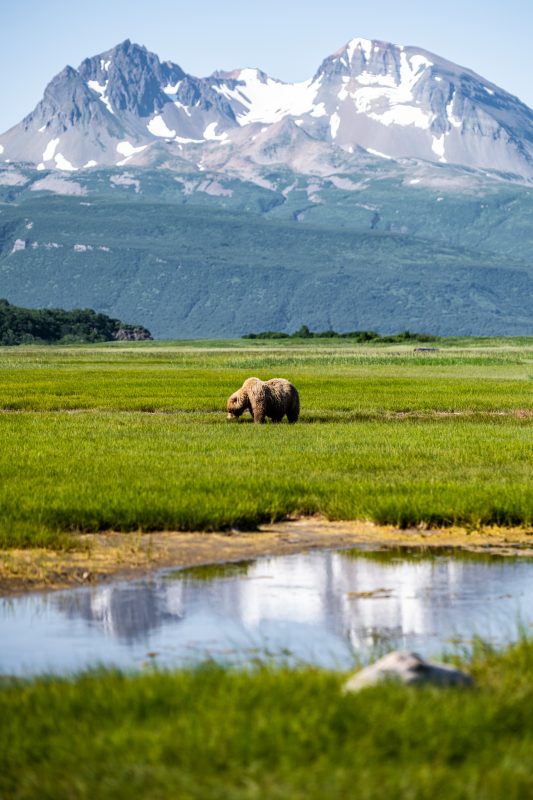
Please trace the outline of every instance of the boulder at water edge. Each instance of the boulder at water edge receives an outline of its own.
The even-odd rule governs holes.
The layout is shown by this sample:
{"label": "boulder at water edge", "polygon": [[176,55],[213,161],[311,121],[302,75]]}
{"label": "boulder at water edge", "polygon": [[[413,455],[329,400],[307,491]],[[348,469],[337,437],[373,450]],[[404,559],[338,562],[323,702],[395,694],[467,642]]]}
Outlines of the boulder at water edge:
{"label": "boulder at water edge", "polygon": [[431,684],[442,687],[453,686],[469,686],[473,684],[473,679],[465,673],[449,665],[425,660],[415,653],[404,651],[394,651],[353,675],[346,683],[344,687],[346,691],[355,691],[387,681],[396,681],[407,685],[416,684]]}

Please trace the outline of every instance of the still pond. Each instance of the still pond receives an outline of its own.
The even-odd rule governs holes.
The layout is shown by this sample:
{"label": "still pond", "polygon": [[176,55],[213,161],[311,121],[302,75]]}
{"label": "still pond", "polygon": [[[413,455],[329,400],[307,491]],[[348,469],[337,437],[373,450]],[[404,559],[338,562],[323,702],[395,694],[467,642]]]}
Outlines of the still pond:
{"label": "still pond", "polygon": [[292,664],[307,663],[344,670],[393,648],[412,649],[427,657],[468,649],[476,636],[498,646],[517,638],[522,630],[531,633],[533,622],[533,559],[468,556],[455,553],[364,552],[358,551],[320,551],[288,556],[262,558],[255,561],[174,571],[166,569],[137,580],[110,582],[94,586],[0,599],[0,673],[26,675],[46,672],[67,673],[98,665],[135,669],[152,663],[165,668],[189,665],[208,658],[232,664],[249,664],[259,659]]}

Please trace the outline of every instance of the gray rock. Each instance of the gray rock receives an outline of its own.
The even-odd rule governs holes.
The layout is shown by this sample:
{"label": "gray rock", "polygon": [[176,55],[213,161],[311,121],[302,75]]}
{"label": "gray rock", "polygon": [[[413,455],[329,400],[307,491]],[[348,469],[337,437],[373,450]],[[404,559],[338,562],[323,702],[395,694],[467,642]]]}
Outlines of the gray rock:
{"label": "gray rock", "polygon": [[423,660],[418,654],[406,651],[394,651],[353,675],[346,683],[344,687],[345,691],[354,692],[387,681],[394,681],[409,685],[431,684],[442,687],[453,686],[469,686],[473,684],[473,679],[467,674],[447,664]]}

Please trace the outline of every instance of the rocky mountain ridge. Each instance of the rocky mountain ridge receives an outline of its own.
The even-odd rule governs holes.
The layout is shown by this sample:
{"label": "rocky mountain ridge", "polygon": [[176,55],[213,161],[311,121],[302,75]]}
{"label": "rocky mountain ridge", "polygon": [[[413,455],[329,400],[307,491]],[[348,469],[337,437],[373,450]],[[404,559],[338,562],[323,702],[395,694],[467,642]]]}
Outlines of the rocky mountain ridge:
{"label": "rocky mountain ridge", "polygon": [[34,164],[38,170],[58,169],[67,172],[112,166],[153,166],[197,172],[210,168],[249,179],[258,179],[257,165],[268,163],[283,165],[303,174],[324,174],[349,170],[363,158],[392,159],[411,158],[484,170],[497,170],[515,179],[533,180],[533,111],[507,92],[470,71],[422,49],[357,38],[323,61],[313,77],[301,83],[284,83],[257,69],[241,69],[198,78],[128,40],[101,54],[84,60],[78,68],[67,67],[47,85],[42,101],[19,124],[0,136],[0,159]]}

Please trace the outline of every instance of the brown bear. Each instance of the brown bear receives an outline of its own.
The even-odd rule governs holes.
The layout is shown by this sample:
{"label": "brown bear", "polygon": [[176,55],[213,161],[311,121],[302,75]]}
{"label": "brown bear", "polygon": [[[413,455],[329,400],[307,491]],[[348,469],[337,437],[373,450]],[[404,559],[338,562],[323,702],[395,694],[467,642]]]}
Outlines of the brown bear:
{"label": "brown bear", "polygon": [[297,390],[287,379],[277,378],[265,381],[253,377],[246,379],[240,389],[230,396],[227,402],[227,419],[239,418],[245,410],[249,410],[253,417],[255,423],[265,423],[265,417],[269,417],[274,422],[281,422],[282,418],[286,415],[289,423],[294,423],[298,420],[300,408],[299,396]]}

